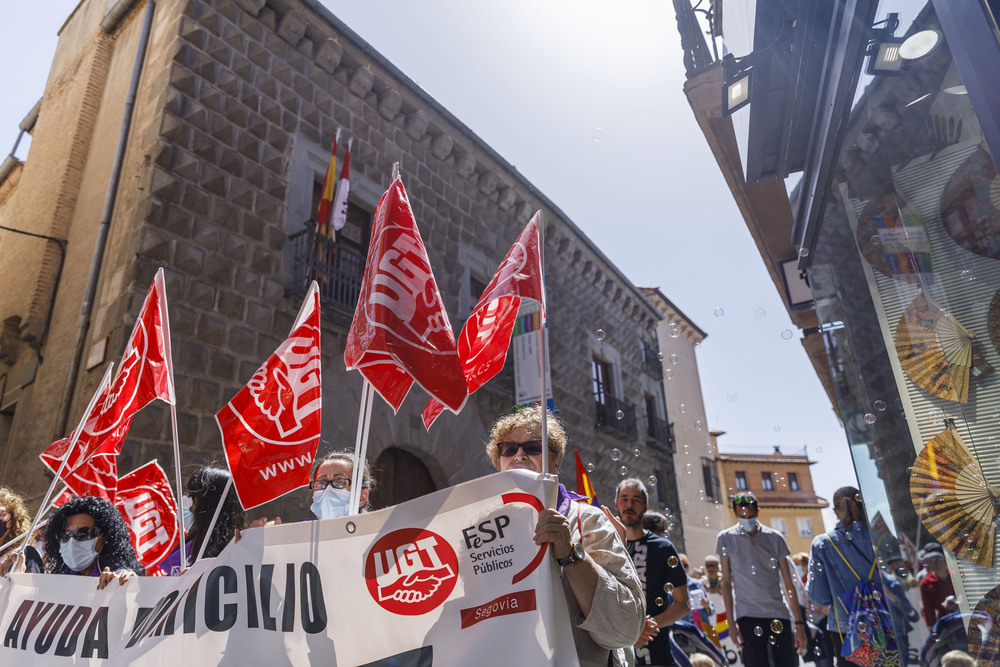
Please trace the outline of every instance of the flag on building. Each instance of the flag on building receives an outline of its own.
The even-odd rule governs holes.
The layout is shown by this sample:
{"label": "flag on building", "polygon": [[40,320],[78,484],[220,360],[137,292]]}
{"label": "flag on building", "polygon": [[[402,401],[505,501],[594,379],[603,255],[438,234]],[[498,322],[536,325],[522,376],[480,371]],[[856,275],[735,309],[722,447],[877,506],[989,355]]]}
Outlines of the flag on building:
{"label": "flag on building", "polygon": [[332,210],[331,227],[331,238],[333,238],[335,232],[340,230],[346,225],[349,200],[350,186],[350,152],[352,139],[349,139],[344,161],[339,180],[337,184]]}
{"label": "flag on building", "polygon": [[576,466],[576,493],[588,497],[590,504],[599,507],[601,506],[597,498],[595,489],[583,464],[578,452],[574,451]]}
{"label": "flag on building", "polygon": [[[459,336],[458,353],[469,394],[474,393],[503,368],[522,301],[527,298],[541,304],[540,318],[544,319],[545,309],[541,259],[540,236],[541,215],[537,212],[527,224],[509,251],[468,318]],[[429,428],[444,409],[433,397],[422,412],[425,428]]]}
{"label": "flag on building", "polygon": [[313,281],[287,338],[254,374],[249,381],[215,416],[221,432],[227,461],[239,499],[245,509],[253,508],[307,485],[321,434],[321,396],[320,311],[318,285]]}
{"label": "flag on building", "polygon": [[381,199],[377,208],[361,291],[347,341],[344,357],[347,370],[358,369],[383,399],[397,411],[414,382],[456,414],[464,406],[468,393],[450,322],[439,291],[402,182],[397,175]]}
{"label": "flag on building", "polygon": [[336,154],[341,131],[338,127],[333,144],[330,159],[323,183],[320,200],[316,214],[316,232],[321,235],[332,239],[331,219],[336,185]]}
{"label": "flag on building", "polygon": [[[62,476],[63,481],[78,495],[98,495],[113,500],[117,481],[116,455],[120,452],[134,414],[157,398],[172,405],[175,400],[164,275],[163,270],[159,268],[144,301],[113,380],[104,389],[87,418]],[[58,471],[72,438],[64,438],[53,443],[40,455],[44,464],[54,472]]]}

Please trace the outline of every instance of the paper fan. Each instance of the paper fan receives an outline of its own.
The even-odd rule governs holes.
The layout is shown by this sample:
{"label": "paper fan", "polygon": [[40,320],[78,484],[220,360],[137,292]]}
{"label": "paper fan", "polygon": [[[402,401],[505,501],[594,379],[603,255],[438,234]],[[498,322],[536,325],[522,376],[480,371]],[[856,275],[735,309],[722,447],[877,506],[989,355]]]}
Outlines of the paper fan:
{"label": "paper fan", "polygon": [[895,189],[870,201],[860,215],[856,232],[859,251],[871,266],[884,275],[913,284],[930,283],[933,279],[930,242],[928,233],[922,217],[901,192]]}
{"label": "paper fan", "polygon": [[925,294],[919,294],[910,304],[901,316],[894,336],[896,352],[903,369],[913,382],[933,395],[947,400],[968,403],[970,368],[974,365],[973,342],[975,334],[969,331],[951,315],[945,312]]}
{"label": "paper fan", "polygon": [[910,480],[910,494],[914,509],[929,532],[943,545],[960,557],[986,567],[993,567],[997,513],[997,500],[1000,490],[988,483],[978,462],[961,439],[954,427],[950,427],[926,443],[913,465]]}
{"label": "paper fan", "polygon": [[1000,179],[988,151],[981,147],[975,151],[959,166],[946,185],[940,204],[941,219],[948,234],[962,247],[979,255],[992,258],[1000,258]]}
{"label": "paper fan", "polygon": [[989,591],[976,606],[970,618],[968,629],[968,651],[977,660],[977,664],[987,665],[1000,663],[1000,586]]}

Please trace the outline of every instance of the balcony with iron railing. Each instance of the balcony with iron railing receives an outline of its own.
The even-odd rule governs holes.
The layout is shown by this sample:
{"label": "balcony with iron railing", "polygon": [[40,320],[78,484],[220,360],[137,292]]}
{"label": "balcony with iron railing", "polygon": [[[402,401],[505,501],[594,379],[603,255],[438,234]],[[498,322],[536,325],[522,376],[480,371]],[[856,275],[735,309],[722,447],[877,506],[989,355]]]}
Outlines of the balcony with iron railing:
{"label": "balcony with iron railing", "polygon": [[634,440],[637,436],[635,409],[629,402],[611,396],[606,393],[595,394],[596,425],[606,429],[617,436],[629,440]]}
{"label": "balcony with iron railing", "polygon": [[288,237],[294,248],[294,265],[292,294],[304,294],[313,279],[318,283],[321,302],[335,311],[334,315],[347,316],[348,321],[352,318],[360,294],[366,258],[360,251],[335,242],[327,237],[314,231],[314,221],[308,221],[305,229]]}
{"label": "balcony with iron railing", "polygon": [[670,452],[674,452],[674,441],[673,426],[664,420],[654,416],[647,414],[645,418],[646,424],[646,435],[649,441],[653,442],[660,446],[663,450]]}

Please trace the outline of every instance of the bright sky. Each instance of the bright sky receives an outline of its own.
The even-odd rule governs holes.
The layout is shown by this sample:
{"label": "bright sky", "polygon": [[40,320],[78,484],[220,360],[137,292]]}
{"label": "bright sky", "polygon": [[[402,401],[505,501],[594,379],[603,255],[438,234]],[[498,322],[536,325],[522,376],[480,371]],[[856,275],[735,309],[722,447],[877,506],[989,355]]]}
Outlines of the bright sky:
{"label": "bright sky", "polygon": [[[856,483],[845,436],[826,397],[683,94],[684,70],[672,4],[658,0],[481,0],[431,0],[417,3],[398,0],[323,0],[330,10],[498,151],[564,211],[636,285],[658,287],[708,335],[697,353],[710,428],[727,431],[720,441],[722,452],[770,451],[775,444],[790,452],[807,445],[809,455],[820,463],[812,469],[818,493],[829,500],[837,487]],[[6,2],[0,35],[7,51],[0,74],[0,151],[9,152],[17,136],[17,125],[42,94],[59,27],[77,3],[69,0],[39,2]],[[788,341],[780,335],[787,329],[796,334]],[[28,155],[23,141],[17,156]]]}

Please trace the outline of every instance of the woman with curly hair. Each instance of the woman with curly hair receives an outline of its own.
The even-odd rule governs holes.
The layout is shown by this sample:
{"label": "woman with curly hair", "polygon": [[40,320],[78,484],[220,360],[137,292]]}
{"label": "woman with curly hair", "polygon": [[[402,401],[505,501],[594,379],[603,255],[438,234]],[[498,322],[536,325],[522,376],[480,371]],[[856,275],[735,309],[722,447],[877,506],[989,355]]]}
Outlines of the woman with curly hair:
{"label": "woman with curly hair", "polygon": [[[198,469],[187,478],[186,485],[187,493],[180,499],[186,538],[186,560],[189,567],[197,558],[203,543],[207,541],[203,557],[214,558],[232,541],[237,532],[247,527],[246,515],[234,487],[230,487],[211,535],[207,535],[214,513],[231,478],[230,472],[218,466],[210,465]],[[177,575],[181,572],[180,552],[177,548],[157,566],[167,575]]]}
{"label": "woman with curly hair", "polygon": [[50,573],[99,577],[98,589],[102,589],[115,578],[123,585],[130,577],[145,574],[145,570],[140,562],[132,545],[129,533],[119,511],[107,500],[99,497],[88,496],[75,498],[58,508],[49,519],[45,534],[45,549],[46,571]]}
{"label": "woman with curly hair", "polygon": [[22,498],[11,490],[0,486],[0,558],[6,555],[25,542],[21,538],[30,528],[31,520]]}

